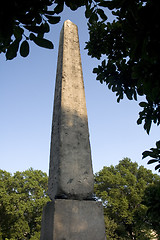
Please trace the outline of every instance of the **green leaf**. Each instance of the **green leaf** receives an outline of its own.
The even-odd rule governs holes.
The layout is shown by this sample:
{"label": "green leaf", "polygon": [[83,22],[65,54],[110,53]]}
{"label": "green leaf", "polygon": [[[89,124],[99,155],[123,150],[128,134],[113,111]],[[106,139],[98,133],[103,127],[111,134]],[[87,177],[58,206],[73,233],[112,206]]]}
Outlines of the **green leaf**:
{"label": "green leaf", "polygon": [[26,29],[32,32],[40,34],[43,33],[41,34],[46,33],[48,33],[50,30],[49,24],[46,22],[44,23],[43,23],[39,26],[25,26]]}
{"label": "green leaf", "polygon": [[29,36],[30,40],[32,40],[36,38],[36,37],[32,32]]}
{"label": "green leaf", "polygon": [[102,9],[97,9],[97,12],[102,19],[102,20],[106,21],[104,20],[107,20],[107,17]]}
{"label": "green leaf", "polygon": [[93,71],[93,73],[98,73],[98,68],[94,68]]}
{"label": "green leaf", "polygon": [[155,168],[155,170],[159,169],[160,168],[160,164],[158,164]]}
{"label": "green leaf", "polygon": [[123,100],[123,93],[122,91],[119,95],[119,96],[117,99],[118,104],[122,98]]}
{"label": "green leaf", "polygon": [[139,126],[142,122],[142,119],[140,117],[137,121],[137,123]]}
{"label": "green leaf", "polygon": [[60,21],[60,17],[58,16],[53,16],[45,15],[45,16],[48,20],[48,22],[52,24],[56,24]]}
{"label": "green leaf", "polygon": [[55,14],[55,11],[50,11],[46,10],[48,11],[43,11],[44,14],[53,15]]}
{"label": "green leaf", "polygon": [[90,6],[86,6],[85,15],[86,18],[90,18],[91,17],[93,8],[90,8]]}
{"label": "green leaf", "polygon": [[27,57],[29,53],[29,45],[27,41],[26,40],[22,42],[20,49],[20,53],[22,57]]}
{"label": "green leaf", "polygon": [[114,92],[118,91],[117,90],[117,86],[115,85],[113,85],[112,90]]}
{"label": "green leaf", "polygon": [[43,32],[42,31],[42,30],[40,26],[23,26],[28,30],[32,32],[37,33]]}
{"label": "green leaf", "polygon": [[58,5],[54,8],[54,12],[57,14],[61,13],[63,11],[64,5],[64,0],[62,3],[58,3]]}
{"label": "green leaf", "polygon": [[35,37],[31,36],[33,37],[32,41],[33,39],[34,43],[36,43],[38,46],[50,49],[53,49],[54,47],[52,42],[46,39],[37,37],[33,36]]}
{"label": "green leaf", "polygon": [[148,164],[151,164],[157,162],[159,160],[152,159],[148,161]]}
{"label": "green leaf", "polygon": [[160,149],[160,141],[157,141],[156,144],[157,148]]}
{"label": "green leaf", "polygon": [[98,4],[98,5],[104,7],[108,7],[109,5],[109,1],[103,1]]}
{"label": "green leaf", "polygon": [[152,123],[150,119],[146,119],[144,126],[144,128],[146,131],[148,135],[149,135],[149,134],[151,127],[151,123]]}
{"label": "green leaf", "polygon": [[115,0],[116,1],[106,1],[102,0],[98,5],[100,6],[110,8],[108,9],[113,10],[115,8],[120,8],[121,7],[121,3],[119,6],[118,2],[120,2]]}
{"label": "green leaf", "polygon": [[37,14],[35,18],[36,23],[39,24],[42,22],[42,18],[40,14]]}
{"label": "green leaf", "polygon": [[6,58],[7,60],[11,60],[17,56],[17,54],[19,46],[19,41],[16,39],[9,47],[7,50],[6,54]]}
{"label": "green leaf", "polygon": [[80,6],[77,5],[78,1],[65,1],[65,3],[67,6],[68,7],[73,11],[78,10],[76,9]]}
{"label": "green leaf", "polygon": [[22,39],[22,35],[24,31],[23,29],[18,26],[19,27],[15,27],[14,31],[14,35],[16,39],[20,41]]}
{"label": "green leaf", "polygon": [[103,60],[102,63],[102,67],[105,68],[106,64],[106,60]]}
{"label": "green leaf", "polygon": [[140,102],[139,105],[141,107],[147,107],[148,105],[148,103],[144,102]]}
{"label": "green leaf", "polygon": [[43,25],[42,23],[42,27],[45,33],[48,33],[50,31],[50,27],[48,23],[46,21]]}
{"label": "green leaf", "polygon": [[150,156],[151,152],[152,151],[144,151],[142,154],[143,157],[141,158],[143,159],[149,156]]}
{"label": "green leaf", "polygon": [[137,93],[138,92],[134,91],[134,100],[138,101],[137,100]]}
{"label": "green leaf", "polygon": [[90,25],[91,24],[98,21],[98,17],[96,13],[94,12],[93,12],[90,17],[89,20]]}
{"label": "green leaf", "polygon": [[126,95],[129,100],[130,100],[134,99],[132,97],[132,90],[130,89],[126,89]]}

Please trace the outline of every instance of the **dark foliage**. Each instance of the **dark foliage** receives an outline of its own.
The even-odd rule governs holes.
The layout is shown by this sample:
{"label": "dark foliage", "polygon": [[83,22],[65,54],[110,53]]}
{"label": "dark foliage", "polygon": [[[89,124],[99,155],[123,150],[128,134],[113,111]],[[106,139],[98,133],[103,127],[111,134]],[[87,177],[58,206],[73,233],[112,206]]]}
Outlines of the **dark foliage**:
{"label": "dark foliage", "polygon": [[[97,74],[97,80],[107,85],[109,89],[116,93],[118,103],[125,96],[130,100],[137,100],[137,96],[145,96],[146,101],[139,104],[143,109],[139,114],[139,119],[137,120],[137,124],[144,122],[144,128],[149,135],[152,123],[159,125],[160,123],[160,74],[159,70],[160,60],[160,45],[159,34],[160,24],[159,19],[160,3],[155,0],[117,0],[105,1],[97,0],[91,3],[86,11],[89,19],[89,27],[90,39],[86,46],[89,55],[98,59],[102,57],[106,59],[96,68],[92,71]],[[100,8],[107,8],[111,10],[116,19],[112,23],[107,21],[104,16],[99,14]],[[160,159],[158,143],[156,144],[157,150],[154,150],[154,160],[160,163]],[[148,152],[143,153],[143,158],[151,155]],[[160,169],[160,164],[158,164],[155,169]],[[102,18],[103,19],[98,19],[98,15]]]}
{"label": "dark foliage", "polygon": [[160,181],[154,181],[156,182],[152,184],[147,187],[145,191],[143,203],[144,204],[148,207],[147,214],[148,220],[151,224],[153,229],[155,229],[158,234],[159,238],[157,239],[160,239]]}
{"label": "dark foliage", "polygon": [[5,171],[0,170],[0,239],[23,240],[31,239],[32,240],[36,240],[40,239],[41,219],[43,206],[50,200],[47,194],[47,189],[48,179],[47,174],[39,170],[30,169],[23,172],[17,172],[13,175]]}
{"label": "dark foliage", "polygon": [[[135,239],[148,240],[155,239],[155,235],[159,234],[159,212],[160,206],[159,202],[160,198],[159,191],[160,184],[159,186],[160,177],[142,166],[138,166],[136,162],[132,163],[130,159],[126,158],[120,161],[118,165],[115,166],[105,167],[95,175],[95,193],[98,198],[101,199],[104,207],[104,213],[106,225],[106,235],[108,240],[119,239],[119,240],[130,239]],[[158,188],[157,190],[156,185]]]}
{"label": "dark foliage", "polygon": [[[50,31],[50,24],[57,24],[60,20],[60,16],[56,16],[63,11],[64,3],[73,10],[75,10],[79,7],[85,4],[86,0],[77,1],[69,0],[9,0],[5,0],[7,1],[2,1],[0,11],[0,53],[5,53],[7,61],[16,57],[19,49],[20,49],[20,56],[24,57],[28,56],[30,48],[29,47],[29,42],[32,41],[39,46],[44,48],[53,49],[53,43],[43,36]],[[50,9],[52,5],[52,11]]]}
{"label": "dark foliage", "polygon": [[[53,49],[53,43],[43,36],[50,31],[50,24],[57,24],[60,20],[60,16],[56,16],[63,11],[64,4],[74,11],[81,6],[86,6],[85,16],[88,20],[90,39],[85,46],[90,56],[99,59],[103,56],[103,60],[99,66],[92,71],[97,74],[97,79],[100,83],[104,83],[116,94],[118,103],[126,96],[130,100],[137,100],[138,96],[143,96],[147,99],[139,104],[142,109],[139,113],[138,125],[144,123],[144,128],[149,135],[152,123],[160,125],[160,74],[159,70],[160,60],[160,44],[159,35],[160,23],[159,19],[160,3],[156,0],[111,0],[109,1],[101,0],[13,0],[7,0],[1,2],[0,15],[0,53],[5,53],[7,61],[17,57],[18,50],[23,58],[28,56],[30,50],[29,43],[31,40],[40,47],[44,47],[49,49]],[[156,170],[160,169],[160,159],[158,141],[154,150],[154,155],[153,159],[158,163]],[[105,9],[109,9],[115,17],[114,22],[108,22]],[[143,158],[150,157],[150,151],[143,152]]]}

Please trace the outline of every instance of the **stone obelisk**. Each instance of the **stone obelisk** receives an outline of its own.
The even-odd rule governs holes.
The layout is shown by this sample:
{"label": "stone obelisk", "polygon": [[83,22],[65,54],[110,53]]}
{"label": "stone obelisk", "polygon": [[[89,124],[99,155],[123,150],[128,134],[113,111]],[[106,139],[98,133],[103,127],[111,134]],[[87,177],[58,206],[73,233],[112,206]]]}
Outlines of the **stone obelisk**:
{"label": "stone obelisk", "polygon": [[89,139],[88,123],[86,106],[83,79],[77,26],[67,19],[64,24],[60,34],[59,48],[57,69],[53,116],[51,140],[50,161],[49,174],[48,191],[51,201],[44,207],[42,221],[41,240],[105,240],[105,231],[103,213],[103,209],[101,203],[93,201],[93,193],[94,181],[92,167],[91,153]]}

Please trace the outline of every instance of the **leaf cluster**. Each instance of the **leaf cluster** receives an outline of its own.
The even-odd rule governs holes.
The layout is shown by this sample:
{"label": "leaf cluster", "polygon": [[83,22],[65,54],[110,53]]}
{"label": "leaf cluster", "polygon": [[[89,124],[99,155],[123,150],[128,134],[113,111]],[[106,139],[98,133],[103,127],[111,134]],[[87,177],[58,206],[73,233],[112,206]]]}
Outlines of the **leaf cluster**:
{"label": "leaf cluster", "polygon": [[95,193],[98,198],[102,200],[104,206],[104,210],[105,218],[107,215],[107,226],[110,220],[113,231],[111,235],[106,228],[107,239],[144,239],[148,240],[152,239],[151,234],[152,230],[154,229],[152,223],[147,219],[146,215],[148,208],[144,203],[142,203],[147,185],[153,184],[155,181],[159,181],[160,179],[158,175],[154,175],[151,171],[146,169],[142,166],[138,167],[138,163],[133,163],[130,159],[126,158],[120,161],[118,165],[115,166],[105,167],[99,172],[95,176]]}
{"label": "leaf cluster", "polygon": [[[160,48],[158,33],[158,8],[154,1],[144,1],[143,5],[141,1],[121,1],[114,0],[110,1],[96,1],[98,6],[101,6],[109,8],[115,16],[116,20],[111,23],[102,21],[98,21],[98,16],[95,22],[89,23],[89,27],[90,39],[86,46],[90,55],[99,59],[102,55],[106,55],[107,59],[107,63],[103,60],[101,65],[94,69],[94,71],[97,75],[97,79],[102,83],[106,83],[113,92],[116,92],[118,102],[126,95],[129,100],[133,99],[137,100],[137,95],[147,95],[147,100],[152,103],[153,111],[157,106],[157,111],[159,111],[160,93],[159,82],[159,75],[158,66],[160,60],[156,50]],[[148,18],[148,15],[152,12],[154,13],[154,17]],[[154,117],[159,121],[159,117],[158,113]]]}
{"label": "leaf cluster", "polygon": [[[17,57],[18,50],[23,58],[28,56],[30,49],[29,42],[32,41],[37,45],[44,48],[53,49],[53,43],[43,36],[50,31],[50,24],[57,24],[60,20],[60,16],[56,16],[64,10],[64,4],[74,11],[82,6],[86,6],[85,16],[88,20],[90,39],[85,46],[90,56],[99,59],[103,57],[102,63],[96,68],[92,71],[97,74],[97,80],[107,85],[109,89],[116,93],[118,103],[126,96],[130,100],[137,100],[137,96],[146,96],[146,102],[141,102],[140,105],[143,109],[139,114],[139,118],[137,124],[144,122],[144,128],[149,135],[152,123],[159,125],[160,121],[160,74],[159,70],[160,60],[160,51],[159,30],[160,26],[159,21],[159,16],[160,4],[155,0],[112,0],[108,1],[100,0],[31,0],[7,0],[2,2],[0,13],[0,53],[5,53],[7,61]],[[107,16],[106,9],[109,9],[115,17],[114,22],[107,22]]]}
{"label": "leaf cluster", "polygon": [[157,105],[152,102],[153,101],[148,100],[148,102],[142,102],[139,104],[141,108],[142,106],[143,108],[143,112],[142,110],[139,114],[139,119],[137,120],[137,124],[141,124],[143,120],[145,121],[144,128],[147,132],[149,134],[151,127],[152,121],[155,124],[159,125],[160,123],[160,106],[158,103]]}
{"label": "leaf cluster", "polygon": [[50,200],[46,193],[47,191],[47,186],[48,178],[46,174],[41,171],[37,170],[30,169],[23,172],[17,172],[13,175],[5,171],[0,170],[0,235],[2,239],[6,238],[15,240],[20,239],[29,239],[38,240],[40,236],[41,221],[42,211],[43,206]]}
{"label": "leaf cluster", "polygon": [[[137,124],[144,122],[144,128],[149,135],[152,123],[159,125],[160,121],[160,74],[159,69],[160,61],[160,57],[159,53],[160,49],[160,43],[158,34],[160,26],[159,21],[159,16],[160,4],[153,0],[129,0],[112,0],[110,1],[96,0],[96,5],[92,0],[92,5],[89,5],[89,9],[87,9],[87,13],[96,14],[95,21],[89,21],[88,27],[89,27],[90,40],[87,42],[86,47],[90,56],[99,59],[102,57],[104,59],[98,67],[94,68],[93,72],[97,74],[97,80],[107,85],[109,89],[116,93],[118,103],[126,96],[130,100],[137,100],[138,96],[146,96],[146,102],[141,102],[140,105],[143,109],[139,114],[139,119],[137,120]],[[112,22],[108,22],[106,19],[98,20],[98,12],[96,12],[97,8],[102,10],[109,9],[116,19]],[[91,16],[89,14],[85,17]]]}
{"label": "leaf cluster", "polygon": [[152,159],[151,158],[148,162],[148,164],[157,163],[159,164],[157,166],[156,164],[155,170],[159,169],[158,171],[160,172],[160,141],[157,141],[156,144],[156,148],[151,148],[150,151],[144,151],[143,154],[143,159],[147,157],[151,157]]}
{"label": "leaf cluster", "polygon": [[[19,51],[21,56],[24,57],[28,56],[30,50],[29,43],[31,40],[37,45],[44,48],[53,49],[53,43],[44,37],[44,34],[50,32],[50,24],[57,24],[60,20],[60,16],[56,16],[63,11],[64,3],[73,10],[75,10],[79,7],[84,5],[86,1],[84,0],[78,1],[76,2],[72,0],[27,0],[29,1],[23,0],[7,0],[2,2],[0,13],[0,53],[5,53],[7,60],[11,60],[17,56],[17,52]],[[51,5],[53,10],[51,12]]]}
{"label": "leaf cluster", "polygon": [[[61,19],[58,17],[52,16],[52,12],[48,11],[48,7],[54,2],[51,0],[40,0],[42,1],[34,0],[30,1],[22,0],[23,1],[17,0],[12,1],[8,0],[7,1],[3,1],[3,5],[2,9],[0,13],[0,53],[2,52],[6,54],[6,60],[10,60],[16,57],[20,47],[20,54],[24,57],[28,56],[29,52],[29,41],[32,41],[39,45],[43,47],[49,48],[53,48],[53,44],[48,40],[44,38],[44,34],[49,32],[50,28],[48,22],[56,23]],[[31,37],[34,32],[36,35],[34,39]]]}

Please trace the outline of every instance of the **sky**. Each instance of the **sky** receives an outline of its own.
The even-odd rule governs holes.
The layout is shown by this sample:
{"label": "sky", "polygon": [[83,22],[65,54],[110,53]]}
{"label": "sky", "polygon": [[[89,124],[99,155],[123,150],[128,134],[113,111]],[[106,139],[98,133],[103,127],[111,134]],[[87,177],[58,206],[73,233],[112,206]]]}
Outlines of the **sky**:
{"label": "sky", "polygon": [[[87,55],[87,50],[84,50],[85,44],[89,38],[87,26],[87,21],[84,16],[84,9],[81,8],[74,12],[70,10],[66,7],[62,14],[60,23],[52,26],[50,33],[45,36],[54,43],[54,49],[50,50],[38,47],[33,43],[30,44],[30,53],[28,57],[24,58],[18,55],[16,58],[10,61],[6,61],[5,56],[0,54],[0,109],[1,113],[0,122],[0,169],[13,173],[26,170],[30,168],[42,170],[48,174],[49,166],[50,144],[53,107],[54,92],[58,51],[58,47],[60,31],[65,20],[69,19],[78,26],[82,64],[83,73],[87,108],[93,169],[94,173],[100,171],[104,166],[117,165],[124,157],[128,157],[134,162],[154,171],[154,165],[147,165],[147,159],[142,160],[142,152],[156,146],[155,143],[159,139],[160,133],[160,128],[153,126],[149,135],[145,132],[142,125],[137,125],[138,114],[141,109],[136,101],[129,101],[126,98],[117,104],[115,94],[105,85],[96,80],[96,75],[92,73],[93,68],[97,66],[99,61]],[[112,21],[112,16],[109,16],[109,20]],[[141,97],[139,101],[144,100]]]}

